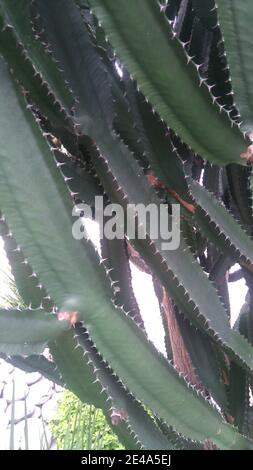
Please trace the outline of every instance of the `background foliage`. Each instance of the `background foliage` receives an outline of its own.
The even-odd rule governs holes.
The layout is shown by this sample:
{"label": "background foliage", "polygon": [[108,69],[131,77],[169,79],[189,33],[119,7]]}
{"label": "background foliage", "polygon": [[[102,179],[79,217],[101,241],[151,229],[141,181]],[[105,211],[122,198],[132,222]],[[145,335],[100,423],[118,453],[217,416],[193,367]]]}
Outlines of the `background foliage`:
{"label": "background foliage", "polygon": [[63,394],[59,402],[57,411],[55,417],[51,423],[51,427],[58,450],[118,450],[123,448],[107,423],[101,410],[94,409],[94,406],[84,404],[77,399],[74,394],[66,390]]}

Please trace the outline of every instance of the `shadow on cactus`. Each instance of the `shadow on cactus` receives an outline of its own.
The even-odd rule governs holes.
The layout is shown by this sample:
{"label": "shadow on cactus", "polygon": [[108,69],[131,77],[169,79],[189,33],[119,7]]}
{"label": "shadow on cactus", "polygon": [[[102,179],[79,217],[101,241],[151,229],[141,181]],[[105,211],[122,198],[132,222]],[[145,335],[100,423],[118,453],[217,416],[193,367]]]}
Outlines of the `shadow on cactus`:
{"label": "shadow on cactus", "polygon": [[[253,105],[252,61],[247,60],[253,47],[251,30],[253,7],[249,0],[237,5],[229,0],[156,1],[92,0],[1,0],[0,5],[0,186],[1,234],[19,293],[28,309],[1,310],[0,352],[21,367],[40,371],[75,393],[81,401],[101,409],[125,449],[253,449],[252,408],[250,401],[253,367],[252,329],[253,263],[251,179]],[[157,207],[167,204],[169,226],[173,221],[173,204],[180,205],[180,245],[173,250],[164,250],[162,236],[154,237],[153,223],[146,223],[143,237],[101,238],[101,256],[85,235],[78,240],[72,234],[74,205],[87,204],[94,215],[96,196],[103,196],[104,214],[99,227],[102,235],[110,213],[108,205],[117,204],[125,218],[130,204]],[[129,264],[130,260],[152,276],[164,326],[167,356],[163,357],[148,339],[133,291]],[[235,325],[231,328],[228,283],[243,277],[248,287],[247,300]],[[41,356],[46,344],[50,349],[52,362]],[[137,210],[132,228],[137,231],[141,221]],[[235,276],[228,272],[237,262],[241,266]]]}

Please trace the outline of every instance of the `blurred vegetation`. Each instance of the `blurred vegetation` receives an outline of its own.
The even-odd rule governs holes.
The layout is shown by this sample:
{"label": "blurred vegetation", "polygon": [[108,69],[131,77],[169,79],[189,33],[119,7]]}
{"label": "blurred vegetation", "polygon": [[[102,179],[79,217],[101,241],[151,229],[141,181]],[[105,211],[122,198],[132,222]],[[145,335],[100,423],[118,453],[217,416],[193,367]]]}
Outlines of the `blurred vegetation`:
{"label": "blurred vegetation", "polygon": [[51,430],[56,441],[57,449],[62,450],[118,450],[123,448],[117,438],[109,427],[102,411],[88,404],[83,404],[72,392],[65,391],[60,399],[54,420],[50,424]]}

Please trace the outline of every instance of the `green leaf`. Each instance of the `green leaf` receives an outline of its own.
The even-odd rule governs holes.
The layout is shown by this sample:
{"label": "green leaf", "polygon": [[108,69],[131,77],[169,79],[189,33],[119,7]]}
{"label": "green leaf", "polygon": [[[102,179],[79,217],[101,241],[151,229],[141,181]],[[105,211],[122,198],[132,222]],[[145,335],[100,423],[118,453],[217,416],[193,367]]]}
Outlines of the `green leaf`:
{"label": "green leaf", "polygon": [[[212,105],[212,98],[206,86],[199,87],[199,78],[196,70],[192,64],[188,64],[183,48],[170,32],[169,26],[163,13],[159,11],[158,2],[148,1],[128,4],[123,0],[101,2],[97,0],[90,0],[90,5],[104,28],[108,37],[123,63],[136,80],[140,89],[162,118],[193,150],[204,158],[214,163],[225,164],[231,162],[240,162],[240,155],[246,148],[247,144],[237,127],[231,128],[231,123],[226,113],[216,105]],[[158,54],[156,45],[159,45]]]}
{"label": "green leaf", "polygon": [[51,340],[59,335],[68,328],[68,321],[59,321],[55,315],[49,314],[42,310],[0,310],[0,351],[9,355],[13,355],[17,354],[21,355],[38,354],[42,352],[47,342]]}

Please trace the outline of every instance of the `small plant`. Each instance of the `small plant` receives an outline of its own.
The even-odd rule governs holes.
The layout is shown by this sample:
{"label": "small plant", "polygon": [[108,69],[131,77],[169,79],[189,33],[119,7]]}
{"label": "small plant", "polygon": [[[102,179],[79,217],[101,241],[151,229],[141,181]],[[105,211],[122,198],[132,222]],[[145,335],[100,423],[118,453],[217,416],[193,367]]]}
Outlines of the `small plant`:
{"label": "small plant", "polygon": [[[0,0],[0,184],[1,234],[19,293],[28,308],[0,310],[0,351],[24,368],[37,370],[74,392],[81,401],[102,410],[125,449],[253,449],[252,406],[249,398],[252,391],[253,356],[252,310],[253,300],[252,182],[253,82],[252,64],[253,34],[253,1],[206,0]],[[117,204],[125,220],[130,205],[154,206],[158,209],[166,202],[170,228],[173,223],[173,205],[180,205],[180,244],[175,250],[164,250],[162,236],[154,237],[151,222],[143,229],[137,208],[131,230],[142,227],[144,236],[130,239],[124,231],[122,239],[101,239],[101,257],[86,237],[74,238],[72,231],[78,203],[87,203],[93,215],[96,197],[102,194],[105,208],[111,203]],[[132,287],[129,263],[130,259],[152,276],[164,323],[167,357],[161,356],[147,338]],[[231,328],[228,283],[241,278],[247,282],[248,295],[236,325]],[[40,356],[46,344],[50,348],[51,361]],[[107,214],[98,227],[104,233]],[[240,270],[233,275],[230,270],[237,262]]]}

